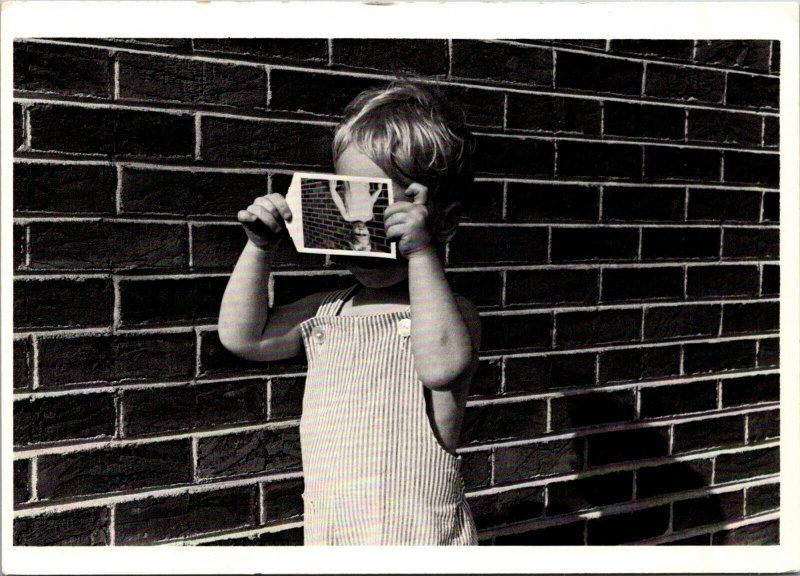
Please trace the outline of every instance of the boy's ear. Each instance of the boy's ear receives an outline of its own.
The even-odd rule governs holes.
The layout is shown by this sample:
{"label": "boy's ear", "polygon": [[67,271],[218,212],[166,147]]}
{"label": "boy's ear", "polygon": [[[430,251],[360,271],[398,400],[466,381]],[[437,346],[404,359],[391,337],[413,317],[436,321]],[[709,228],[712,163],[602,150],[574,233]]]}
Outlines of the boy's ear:
{"label": "boy's ear", "polygon": [[462,210],[462,205],[456,201],[443,208],[438,217],[436,234],[436,238],[441,244],[445,244],[451,240],[456,233]]}

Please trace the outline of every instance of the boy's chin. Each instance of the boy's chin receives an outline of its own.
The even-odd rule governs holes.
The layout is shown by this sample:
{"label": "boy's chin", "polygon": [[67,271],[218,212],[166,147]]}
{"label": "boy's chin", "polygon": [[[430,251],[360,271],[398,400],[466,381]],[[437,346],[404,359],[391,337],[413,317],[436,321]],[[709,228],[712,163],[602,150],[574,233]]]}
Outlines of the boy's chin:
{"label": "boy's chin", "polygon": [[337,255],[331,257],[331,261],[336,264],[341,265],[349,269],[359,282],[365,286],[372,288],[382,288],[394,285],[406,279],[408,274],[407,263],[402,257],[395,260],[380,258],[344,256]]}

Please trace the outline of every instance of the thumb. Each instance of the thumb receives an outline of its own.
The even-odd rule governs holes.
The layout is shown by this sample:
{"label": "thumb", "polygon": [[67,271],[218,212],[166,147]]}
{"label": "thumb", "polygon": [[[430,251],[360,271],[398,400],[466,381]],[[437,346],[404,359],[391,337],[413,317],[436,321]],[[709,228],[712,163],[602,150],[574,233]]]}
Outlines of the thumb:
{"label": "thumb", "polygon": [[412,202],[413,204],[426,205],[428,193],[428,188],[422,184],[416,183],[411,183],[405,191],[405,196],[413,198]]}

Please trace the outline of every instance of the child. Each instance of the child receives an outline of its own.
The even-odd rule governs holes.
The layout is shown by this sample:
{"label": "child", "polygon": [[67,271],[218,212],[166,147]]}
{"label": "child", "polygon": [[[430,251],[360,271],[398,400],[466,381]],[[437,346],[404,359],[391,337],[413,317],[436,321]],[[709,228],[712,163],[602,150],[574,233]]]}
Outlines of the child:
{"label": "child", "polygon": [[336,183],[331,182],[330,189],[331,195],[343,219],[352,224],[352,238],[349,245],[353,250],[362,251],[371,251],[371,242],[369,230],[365,223],[373,219],[373,206],[384,187],[377,186],[374,192],[370,194],[370,182],[342,182],[342,190],[345,196],[344,201],[338,192]]}
{"label": "child", "polygon": [[268,310],[267,280],[282,224],[293,216],[282,196],[274,193],[260,198],[237,215],[249,239],[235,267],[223,297],[219,321],[219,337],[225,348],[246,359],[272,361],[306,352],[308,367],[300,429],[305,486],[305,544],[477,545],[475,525],[464,496],[460,457],[456,452],[469,383],[476,367],[480,336],[479,320],[473,304],[449,290],[440,255],[457,228],[458,205],[454,201],[471,183],[469,135],[436,92],[412,83],[393,83],[388,88],[363,92],[347,108],[332,145],[337,174],[392,178],[396,201],[384,210],[387,238],[398,242],[398,260],[340,256],[334,259],[348,268],[359,283],[346,290],[315,294]]}

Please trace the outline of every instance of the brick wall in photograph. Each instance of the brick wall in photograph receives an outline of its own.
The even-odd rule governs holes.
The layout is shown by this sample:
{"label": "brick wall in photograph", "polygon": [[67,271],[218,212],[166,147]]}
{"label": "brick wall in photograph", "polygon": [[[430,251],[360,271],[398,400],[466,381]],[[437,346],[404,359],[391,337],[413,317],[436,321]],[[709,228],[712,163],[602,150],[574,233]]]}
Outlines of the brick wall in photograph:
{"label": "brick wall in photograph", "polygon": [[[183,542],[199,545],[286,545],[302,543],[302,477],[298,430],[305,366],[302,358],[267,364],[239,360],[221,346],[215,329],[221,296],[246,237],[234,216],[257,196],[286,190],[294,170],[329,172],[332,132],[344,106],[361,90],[386,83],[395,73],[424,75],[463,108],[477,138],[475,193],[463,198],[465,220],[447,251],[447,275],[454,289],[478,304],[484,329],[480,366],[472,387],[460,447],[468,495],[484,544],[772,544],[778,537],[779,479],[779,43],[775,41],[637,40],[372,40],[338,39],[26,39],[14,43],[14,541],[21,545],[114,545]],[[312,292],[350,286],[353,279],[319,255],[296,255],[287,237],[279,251],[269,289],[272,304],[286,303]]]}

